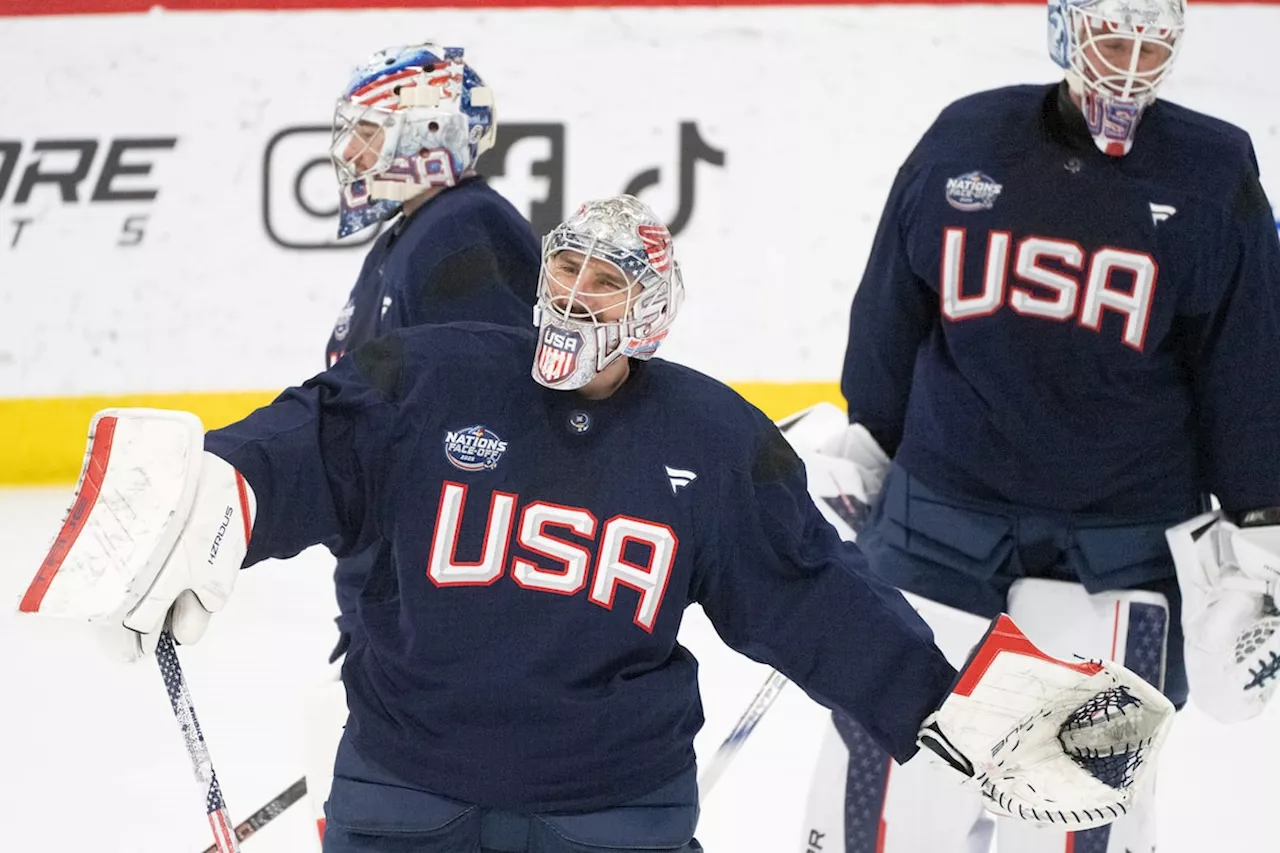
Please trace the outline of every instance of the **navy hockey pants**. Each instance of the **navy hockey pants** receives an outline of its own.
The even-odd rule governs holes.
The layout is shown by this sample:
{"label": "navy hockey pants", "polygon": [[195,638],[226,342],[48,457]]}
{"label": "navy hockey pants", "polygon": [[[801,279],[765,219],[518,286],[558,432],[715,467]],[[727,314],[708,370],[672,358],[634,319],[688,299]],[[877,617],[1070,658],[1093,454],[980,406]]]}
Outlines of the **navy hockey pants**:
{"label": "navy hockey pants", "polygon": [[698,817],[696,771],[692,768],[657,790],[618,807],[584,814],[533,814],[483,808],[416,789],[363,759],[344,736],[337,751],[332,789],[325,807],[326,819],[323,853],[617,853],[621,851],[645,851],[649,853],[701,853],[702,848],[692,836]]}
{"label": "navy hockey pants", "polygon": [[1015,580],[1027,577],[1079,582],[1091,593],[1121,589],[1142,589],[1163,593],[1170,606],[1169,631],[1164,692],[1179,709],[1186,703],[1188,690],[1184,665],[1181,602],[1174,566],[1163,532],[1196,512],[1192,508],[1183,516],[1146,519],[1143,523],[1077,514],[1053,516],[1040,510],[940,494],[894,463],[858,539],[872,572],[895,586],[949,606],[991,618],[1006,609],[1008,591]]}

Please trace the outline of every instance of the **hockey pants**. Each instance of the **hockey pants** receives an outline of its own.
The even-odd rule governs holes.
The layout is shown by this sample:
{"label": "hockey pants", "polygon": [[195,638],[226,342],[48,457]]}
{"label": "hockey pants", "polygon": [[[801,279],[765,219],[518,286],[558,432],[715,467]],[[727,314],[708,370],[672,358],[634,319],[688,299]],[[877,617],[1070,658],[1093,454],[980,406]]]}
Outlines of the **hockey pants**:
{"label": "hockey pants", "polygon": [[326,824],[323,843],[323,853],[615,853],[640,849],[649,853],[702,853],[693,835],[698,815],[696,777],[693,767],[653,792],[617,807],[582,814],[534,814],[484,808],[416,789],[362,758],[344,735],[338,749],[332,786],[326,806]]}

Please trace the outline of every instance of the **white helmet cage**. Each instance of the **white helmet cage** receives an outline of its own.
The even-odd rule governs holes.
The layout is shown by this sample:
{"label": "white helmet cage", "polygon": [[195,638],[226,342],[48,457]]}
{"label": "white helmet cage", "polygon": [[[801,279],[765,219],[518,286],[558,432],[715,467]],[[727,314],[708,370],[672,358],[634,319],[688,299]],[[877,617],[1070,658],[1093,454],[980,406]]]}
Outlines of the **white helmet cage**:
{"label": "white helmet cage", "polygon": [[544,238],[535,321],[539,328],[539,342],[532,376],[543,385],[564,391],[580,388],[617,359],[624,357],[644,360],[652,357],[667,334],[684,298],[684,285],[668,228],[635,196],[624,195],[586,203]]}
{"label": "white helmet cage", "polygon": [[1185,0],[1049,0],[1049,50],[1054,61],[1066,70],[1067,83],[1079,98],[1089,128],[1101,150],[1121,156],[1129,151],[1141,112],[1155,101],[1157,91],[1174,66],[1185,25]]}

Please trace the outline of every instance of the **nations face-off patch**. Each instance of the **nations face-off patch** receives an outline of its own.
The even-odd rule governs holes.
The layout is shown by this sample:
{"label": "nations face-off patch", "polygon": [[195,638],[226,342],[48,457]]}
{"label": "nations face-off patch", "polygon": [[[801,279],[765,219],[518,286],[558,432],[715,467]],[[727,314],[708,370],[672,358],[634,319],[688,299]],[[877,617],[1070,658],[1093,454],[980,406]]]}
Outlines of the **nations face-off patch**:
{"label": "nations face-off patch", "polygon": [[462,429],[446,431],[444,442],[445,454],[450,463],[461,470],[471,472],[495,469],[508,446],[508,442],[502,439],[494,432],[481,425],[474,425]]}

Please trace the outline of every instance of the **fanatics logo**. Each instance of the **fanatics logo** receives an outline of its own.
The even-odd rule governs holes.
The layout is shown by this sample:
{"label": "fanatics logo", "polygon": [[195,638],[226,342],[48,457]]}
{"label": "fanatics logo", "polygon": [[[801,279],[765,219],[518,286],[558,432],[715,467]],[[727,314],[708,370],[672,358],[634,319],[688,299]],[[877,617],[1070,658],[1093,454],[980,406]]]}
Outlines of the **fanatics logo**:
{"label": "fanatics logo", "polygon": [[1153,225],[1157,225],[1173,216],[1177,211],[1176,207],[1171,205],[1149,202],[1149,207],[1152,218]]}
{"label": "fanatics logo", "polygon": [[578,365],[578,356],[582,348],[584,340],[579,332],[548,326],[543,330],[541,343],[536,362],[536,368],[541,379],[548,385],[553,385],[564,381],[573,375]]}
{"label": "fanatics logo", "polygon": [[687,486],[698,477],[696,473],[690,470],[680,469],[668,466],[664,466],[664,468],[669,480],[673,495],[676,494],[678,489]]}
{"label": "fanatics logo", "polygon": [[480,425],[476,425],[457,430],[447,431],[444,440],[444,448],[445,454],[450,463],[460,470],[471,472],[495,469],[508,447],[508,442],[503,440],[495,433]]}
{"label": "fanatics logo", "polygon": [[973,171],[947,180],[946,187],[946,200],[955,209],[967,212],[971,212],[991,209],[1002,190],[1002,186],[989,176],[979,171]]}

